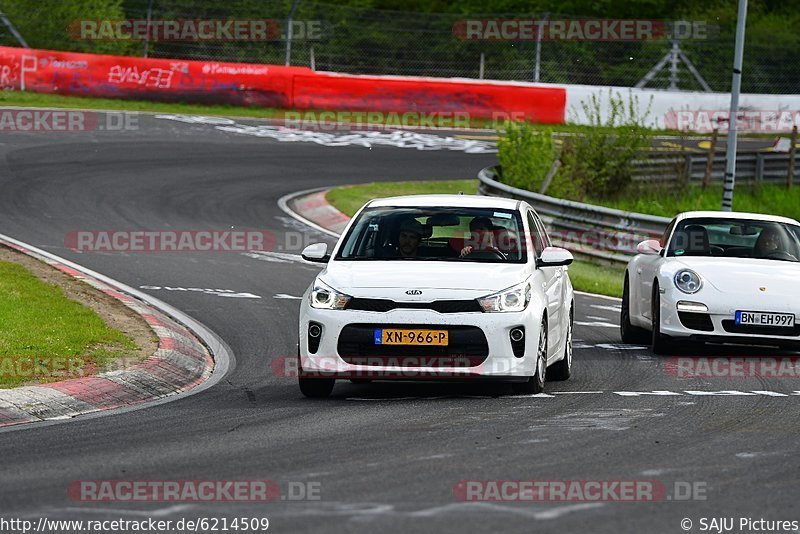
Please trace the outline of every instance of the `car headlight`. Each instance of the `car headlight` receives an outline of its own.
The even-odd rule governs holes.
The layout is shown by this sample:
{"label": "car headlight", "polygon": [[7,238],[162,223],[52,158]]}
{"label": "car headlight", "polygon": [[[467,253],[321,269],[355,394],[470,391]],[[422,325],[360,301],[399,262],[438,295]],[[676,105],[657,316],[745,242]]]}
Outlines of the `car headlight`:
{"label": "car headlight", "polygon": [[477,299],[484,312],[519,312],[525,310],[531,299],[531,286],[529,282],[525,282],[520,284],[493,294]]}
{"label": "car headlight", "polygon": [[702,286],[702,281],[699,275],[693,271],[688,269],[684,269],[678,272],[677,272],[674,278],[674,282],[677,288],[681,291],[688,294],[693,294],[699,291]]}
{"label": "car headlight", "polygon": [[352,297],[339,292],[317,279],[310,294],[310,304],[313,308],[322,309],[344,309]]}

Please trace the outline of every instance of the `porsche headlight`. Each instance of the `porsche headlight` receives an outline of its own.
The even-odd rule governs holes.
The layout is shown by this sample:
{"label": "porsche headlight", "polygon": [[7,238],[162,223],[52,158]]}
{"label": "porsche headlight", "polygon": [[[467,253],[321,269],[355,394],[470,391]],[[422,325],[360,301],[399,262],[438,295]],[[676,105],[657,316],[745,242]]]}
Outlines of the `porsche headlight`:
{"label": "porsche headlight", "polygon": [[677,272],[674,278],[674,282],[677,288],[681,291],[688,294],[693,294],[699,291],[702,286],[702,281],[699,275],[693,271],[688,269],[684,269],[678,272]]}
{"label": "porsche headlight", "polygon": [[352,297],[339,292],[317,279],[310,294],[310,304],[313,308],[322,309],[344,309]]}
{"label": "porsche headlight", "polygon": [[525,310],[531,299],[531,286],[529,282],[525,282],[520,284],[493,294],[477,299],[484,312],[519,312]]}

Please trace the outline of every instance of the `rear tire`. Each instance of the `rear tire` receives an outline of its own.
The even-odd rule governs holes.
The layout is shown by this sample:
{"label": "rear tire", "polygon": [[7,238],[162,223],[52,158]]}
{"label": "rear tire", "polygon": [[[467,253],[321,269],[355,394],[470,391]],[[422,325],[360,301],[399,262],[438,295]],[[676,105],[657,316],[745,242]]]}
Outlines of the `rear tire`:
{"label": "rear tire", "polygon": [[512,389],[515,394],[525,395],[538,394],[543,392],[547,367],[546,363],[547,355],[547,321],[545,318],[541,325],[539,343],[537,350],[537,358],[535,374],[524,382],[516,382],[512,383]]}
{"label": "rear tire", "polygon": [[650,334],[644,329],[633,325],[630,321],[630,287],[628,275],[626,271],[624,282],[620,318],[620,333],[622,342],[629,344],[647,344],[650,339]]}
{"label": "rear tire", "polygon": [[573,355],[572,344],[573,316],[573,312],[571,307],[567,330],[564,357],[549,368],[547,372],[547,377],[552,380],[557,381],[564,381],[569,379],[571,375]]}

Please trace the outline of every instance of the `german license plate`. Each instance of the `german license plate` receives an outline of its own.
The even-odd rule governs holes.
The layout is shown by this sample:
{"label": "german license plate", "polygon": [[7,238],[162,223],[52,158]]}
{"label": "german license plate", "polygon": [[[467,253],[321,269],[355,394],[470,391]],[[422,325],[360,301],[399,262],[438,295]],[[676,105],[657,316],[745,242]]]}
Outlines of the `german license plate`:
{"label": "german license plate", "polygon": [[795,316],[791,314],[764,312],[742,311],[735,311],[735,323],[742,325],[775,326],[773,327],[795,327]]}
{"label": "german license plate", "polygon": [[444,330],[402,329],[374,329],[374,343],[384,345],[406,345],[429,346],[448,346],[448,331]]}

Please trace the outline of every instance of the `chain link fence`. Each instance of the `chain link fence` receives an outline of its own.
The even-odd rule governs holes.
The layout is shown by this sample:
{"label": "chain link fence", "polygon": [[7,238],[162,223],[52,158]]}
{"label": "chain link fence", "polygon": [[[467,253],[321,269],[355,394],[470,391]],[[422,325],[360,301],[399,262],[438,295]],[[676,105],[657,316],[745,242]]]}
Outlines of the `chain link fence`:
{"label": "chain link fence", "polygon": [[[673,44],[669,39],[642,41],[511,40],[461,40],[454,29],[466,19],[575,19],[571,15],[554,13],[518,13],[470,15],[417,13],[359,8],[308,0],[298,0],[293,17],[290,63],[319,70],[351,73],[476,78],[570,84],[634,86],[670,52]],[[158,21],[171,20],[239,20],[272,19],[280,29],[270,41],[240,40],[150,40],[120,44],[121,53],[153,57],[275,64],[284,64],[287,57],[287,21],[295,0],[122,0],[122,10],[126,19]],[[796,93],[800,84],[800,63],[793,60],[797,47],[758,38],[748,40],[745,51],[745,64],[742,91],[754,93]],[[730,90],[734,27],[716,27],[709,20],[707,37],[680,40],[680,49],[713,91],[725,92]],[[703,86],[682,62],[671,70],[668,62],[646,85],[651,88],[667,88],[671,85],[682,90],[703,90]],[[98,44],[74,39],[73,50],[92,52]],[[0,44],[14,44],[8,31],[0,26]],[[33,47],[42,40],[21,32]],[[5,7],[13,23],[14,15]],[[44,3],[64,0],[40,0]]]}

